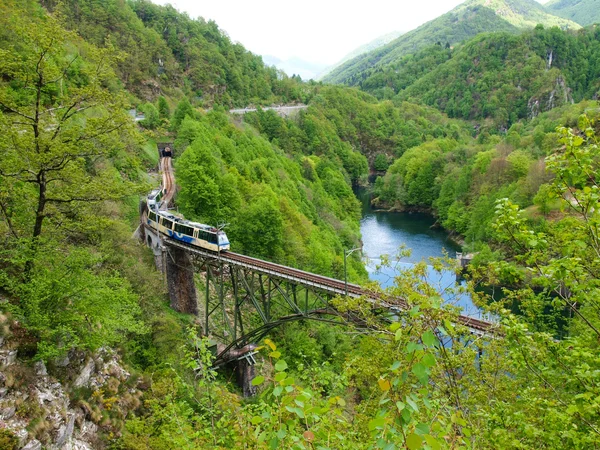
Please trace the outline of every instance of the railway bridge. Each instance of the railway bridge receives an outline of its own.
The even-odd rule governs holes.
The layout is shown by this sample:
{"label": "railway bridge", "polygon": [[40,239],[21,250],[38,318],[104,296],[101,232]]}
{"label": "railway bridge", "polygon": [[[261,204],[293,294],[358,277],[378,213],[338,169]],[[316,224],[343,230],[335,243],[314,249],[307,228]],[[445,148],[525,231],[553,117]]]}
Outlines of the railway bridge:
{"label": "railway bridge", "polygon": [[[165,273],[171,307],[180,312],[197,315],[202,323],[203,333],[217,341],[215,366],[230,365],[235,366],[239,383],[245,396],[254,395],[254,388],[251,384],[256,344],[272,329],[286,322],[307,319],[338,323],[361,322],[360,317],[352,312],[339,312],[332,302],[333,298],[341,296],[361,298],[370,303],[373,309],[392,314],[399,313],[407,308],[407,304],[402,298],[390,299],[380,294],[343,281],[231,252],[215,253],[162,235],[146,224],[146,209],[142,204],[141,212],[142,238],[154,252],[158,268]],[[171,158],[161,158],[160,167],[166,192],[162,199],[160,207],[166,209],[174,197],[175,187]],[[458,321],[475,334],[487,334],[494,324],[466,316],[459,316]],[[202,292],[198,292],[197,285],[203,285]]]}

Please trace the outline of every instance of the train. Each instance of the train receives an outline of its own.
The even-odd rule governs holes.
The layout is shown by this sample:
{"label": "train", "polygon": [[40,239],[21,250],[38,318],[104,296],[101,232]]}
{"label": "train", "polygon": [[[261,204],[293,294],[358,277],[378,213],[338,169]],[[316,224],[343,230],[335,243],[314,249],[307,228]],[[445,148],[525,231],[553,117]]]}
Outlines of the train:
{"label": "train", "polygon": [[[230,250],[230,244],[226,234],[223,231],[209,225],[193,222],[167,211],[160,210],[161,203],[163,198],[167,193],[165,187],[161,187],[151,191],[147,196],[146,203],[148,208],[147,215],[147,225],[158,232],[171,238],[194,246],[199,247],[215,252],[225,252]],[[172,157],[172,150],[167,146],[161,153],[161,157],[166,158]]]}
{"label": "train", "polygon": [[167,211],[161,211],[157,207],[149,208],[147,218],[147,224],[152,228],[169,237],[194,246],[199,247],[215,252],[225,252],[230,250],[230,243],[225,232],[209,225],[193,222],[177,216]]}

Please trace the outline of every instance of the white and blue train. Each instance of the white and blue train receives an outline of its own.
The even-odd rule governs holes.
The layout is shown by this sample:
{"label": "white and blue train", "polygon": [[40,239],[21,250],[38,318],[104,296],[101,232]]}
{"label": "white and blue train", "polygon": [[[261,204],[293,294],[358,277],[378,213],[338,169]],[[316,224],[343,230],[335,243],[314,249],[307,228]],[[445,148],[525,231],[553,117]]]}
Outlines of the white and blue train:
{"label": "white and blue train", "polygon": [[[158,195],[162,195],[162,191],[154,190],[148,197],[148,207],[147,224],[151,227],[159,232],[172,238],[189,244],[216,252],[223,252],[230,249],[230,244],[226,234],[222,231],[208,225],[192,222],[174,215],[166,211],[160,211],[157,207],[160,203],[160,199],[156,199]],[[154,202],[154,207],[151,207],[151,202]],[[153,199],[149,198],[154,194]]]}

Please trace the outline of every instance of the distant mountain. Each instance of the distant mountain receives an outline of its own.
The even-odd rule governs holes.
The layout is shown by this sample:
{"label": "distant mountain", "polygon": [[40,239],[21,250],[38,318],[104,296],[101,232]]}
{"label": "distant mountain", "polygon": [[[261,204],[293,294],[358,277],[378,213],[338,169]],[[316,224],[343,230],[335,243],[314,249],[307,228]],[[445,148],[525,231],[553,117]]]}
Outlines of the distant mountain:
{"label": "distant mountain", "polygon": [[378,37],[372,41],[357,48],[349,53],[336,63],[328,67],[319,74],[317,76],[316,80],[321,80],[338,67],[348,61],[363,54],[381,47],[401,36],[405,32],[399,31],[394,31]]}
{"label": "distant mountain", "polygon": [[304,80],[316,79],[321,72],[326,69],[327,65],[307,61],[297,57],[293,57],[283,60],[277,57],[270,55],[263,55],[263,60],[266,65],[274,66],[283,71],[289,76],[298,75]]}
{"label": "distant mountain", "polygon": [[340,66],[322,79],[326,82],[356,85],[364,78],[363,73],[374,67],[382,67],[398,61],[404,56],[436,43],[451,46],[483,32],[500,31],[516,33],[523,29],[532,28],[539,24],[546,26],[558,26],[562,28],[579,29],[580,25],[570,20],[555,16],[547,12],[542,5],[533,0],[469,0],[447,13],[403,35],[386,45],[355,58]]}
{"label": "distant mountain", "polygon": [[600,23],[600,2],[597,0],[552,0],[545,5],[547,10],[556,15],[573,21],[585,26],[595,23]]}

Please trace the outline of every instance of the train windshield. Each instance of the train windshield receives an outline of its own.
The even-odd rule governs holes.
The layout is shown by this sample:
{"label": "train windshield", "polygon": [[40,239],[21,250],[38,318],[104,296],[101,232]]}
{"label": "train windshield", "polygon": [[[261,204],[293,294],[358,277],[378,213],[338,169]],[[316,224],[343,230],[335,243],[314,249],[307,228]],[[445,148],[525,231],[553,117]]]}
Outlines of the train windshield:
{"label": "train windshield", "polygon": [[224,234],[219,234],[218,237],[218,243],[221,244],[227,244],[229,243],[226,235]]}

